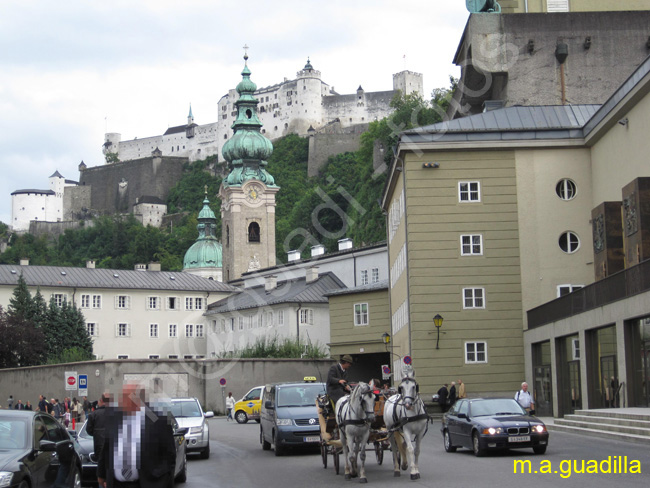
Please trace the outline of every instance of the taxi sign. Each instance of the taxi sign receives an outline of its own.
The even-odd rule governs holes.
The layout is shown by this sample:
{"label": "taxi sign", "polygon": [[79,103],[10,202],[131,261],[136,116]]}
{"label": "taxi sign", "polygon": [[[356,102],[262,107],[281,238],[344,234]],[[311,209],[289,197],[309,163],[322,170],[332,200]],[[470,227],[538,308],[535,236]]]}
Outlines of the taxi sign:
{"label": "taxi sign", "polygon": [[314,376],[305,376],[303,379],[304,382],[316,382],[317,380],[318,379]]}

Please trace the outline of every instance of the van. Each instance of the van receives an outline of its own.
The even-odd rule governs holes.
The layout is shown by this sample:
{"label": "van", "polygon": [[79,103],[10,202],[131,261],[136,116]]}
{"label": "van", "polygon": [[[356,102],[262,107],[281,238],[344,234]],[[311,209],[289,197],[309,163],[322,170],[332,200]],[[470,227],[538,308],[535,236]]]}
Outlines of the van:
{"label": "van", "polygon": [[326,393],[325,383],[317,383],[313,377],[308,377],[302,382],[273,384],[265,386],[260,417],[260,440],[263,450],[270,450],[273,445],[276,457],[284,454],[288,448],[297,447],[318,446],[320,442],[320,429],[316,404],[317,396]]}
{"label": "van", "polygon": [[235,419],[237,423],[244,424],[250,419],[256,420],[259,424],[260,420],[261,400],[264,388],[264,386],[258,386],[251,389],[240,400],[235,403],[233,410]]}

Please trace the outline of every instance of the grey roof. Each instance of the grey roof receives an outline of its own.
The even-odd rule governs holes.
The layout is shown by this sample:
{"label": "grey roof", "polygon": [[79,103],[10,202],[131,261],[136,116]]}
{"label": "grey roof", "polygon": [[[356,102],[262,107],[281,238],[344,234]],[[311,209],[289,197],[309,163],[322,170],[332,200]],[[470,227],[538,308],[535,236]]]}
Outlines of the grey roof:
{"label": "grey roof", "polygon": [[375,283],[368,284],[355,287],[329,291],[325,296],[334,296],[352,294],[361,293],[384,290],[388,290],[388,280],[382,280]]}
{"label": "grey roof", "polygon": [[329,303],[326,294],[333,290],[344,288],[343,282],[332,272],[327,272],[320,275],[317,280],[307,284],[305,277],[278,282],[276,288],[267,293],[264,285],[247,288],[229,297],[216,302],[209,305],[206,315],[216,314],[240,310],[250,309],[284,303]]}
{"label": "grey roof", "polygon": [[20,194],[29,194],[31,193],[49,195],[54,195],[55,193],[54,191],[50,190],[28,189],[21,189],[15,191],[11,193],[11,195]]}
{"label": "grey roof", "polygon": [[53,172],[53,174],[49,177],[51,178],[53,177],[64,178],[58,171],[57,169],[54,174]]}
{"label": "grey roof", "polygon": [[224,283],[203,278],[189,273],[178,272],[156,271],[115,270],[109,269],[64,267],[54,266],[40,266],[0,265],[0,285],[6,285],[15,286],[21,273],[29,286],[79,288],[139,289],[162,290],[232,292],[238,289]]}
{"label": "grey roof", "polygon": [[589,120],[599,109],[601,105],[561,105],[559,106],[514,106],[465,117],[442,122],[404,132],[400,140],[411,142],[438,141],[450,141],[532,139],[549,139],[583,137],[582,129]]}
{"label": "grey roof", "polygon": [[159,198],[155,196],[143,195],[138,199],[137,203],[134,204],[134,206],[140,204],[147,204],[166,205],[166,202]]}

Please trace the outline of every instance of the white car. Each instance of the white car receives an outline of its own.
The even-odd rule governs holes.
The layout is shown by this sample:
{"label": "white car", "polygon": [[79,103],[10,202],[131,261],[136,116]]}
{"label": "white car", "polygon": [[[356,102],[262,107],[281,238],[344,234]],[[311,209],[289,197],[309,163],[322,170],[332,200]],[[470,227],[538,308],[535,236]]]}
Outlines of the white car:
{"label": "white car", "polygon": [[206,419],[214,416],[213,411],[204,412],[197,398],[173,398],[169,401],[171,410],[176,420],[181,428],[188,428],[188,432],[185,436],[187,448],[187,452],[200,452],[203,459],[208,459],[210,455],[209,432],[209,426]]}

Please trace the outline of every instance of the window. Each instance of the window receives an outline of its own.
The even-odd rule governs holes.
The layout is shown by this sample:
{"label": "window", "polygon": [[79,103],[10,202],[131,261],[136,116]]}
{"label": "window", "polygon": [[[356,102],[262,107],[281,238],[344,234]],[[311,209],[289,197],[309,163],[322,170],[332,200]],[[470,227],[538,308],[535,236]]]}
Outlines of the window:
{"label": "window", "polygon": [[484,299],[485,293],[484,288],[463,288],[463,309],[485,308],[485,303]]}
{"label": "window", "polygon": [[235,326],[235,320],[234,318],[230,318],[229,321],[229,332],[234,332]]}
{"label": "window", "polygon": [[193,310],[193,307],[194,301],[192,297],[186,297],[185,300],[185,310]]}
{"label": "window", "polygon": [[168,337],[171,338],[176,338],[177,336],[177,325],[175,324],[169,324],[168,331]]}
{"label": "window", "polygon": [[66,295],[64,294],[53,294],[52,293],[51,298],[54,302],[54,304],[58,307],[62,307],[63,304],[66,299]]}
{"label": "window", "polygon": [[483,255],[482,244],[482,235],[478,235],[461,235],[460,239],[461,243],[461,255],[465,256],[474,255]]}
{"label": "window", "polygon": [[189,354],[188,355],[184,355],[183,358],[184,359],[193,359],[193,355]]}
{"label": "window", "polygon": [[238,320],[238,330],[242,331],[243,329],[244,331],[244,319],[243,317],[239,317]]}
{"label": "window", "polygon": [[195,359],[204,359],[205,357],[205,355],[195,355]]}
{"label": "window", "polygon": [[476,181],[467,181],[465,182],[459,182],[459,202],[480,202],[480,183]]}
{"label": "window", "polygon": [[574,232],[568,231],[560,235],[559,241],[559,245],[562,251],[569,254],[574,253],[579,249],[580,244],[579,237]]}
{"label": "window", "polygon": [[88,335],[92,337],[94,337],[98,336],[98,327],[96,323],[86,323],[87,327]]}
{"label": "window", "polygon": [[90,295],[81,295],[81,308],[90,308]]}
{"label": "window", "polygon": [[158,324],[150,324],[149,335],[150,338],[158,338],[158,331],[159,329]]}
{"label": "window", "polygon": [[311,309],[301,309],[300,312],[300,325],[313,325],[313,310]]}
{"label": "window", "polygon": [[160,356],[156,354],[152,354],[148,356],[150,360],[151,359],[159,359],[160,357]]}
{"label": "window", "polygon": [[560,297],[568,294],[579,289],[583,288],[583,285],[578,285],[565,284],[561,285],[557,285],[557,297]]}
{"label": "window", "polygon": [[377,268],[372,268],[372,283],[377,283],[379,280],[379,269]]}
{"label": "window", "polygon": [[117,358],[119,360],[129,359],[129,355],[118,355]]}
{"label": "window", "polygon": [[273,312],[268,312],[267,311],[265,320],[267,328],[268,327],[272,327],[274,325],[273,322],[274,315],[273,317]]}
{"label": "window", "polygon": [[571,200],[575,197],[576,193],[576,183],[569,179],[562,179],[557,183],[556,188],[556,192],[559,198],[566,201]]}
{"label": "window", "polygon": [[195,298],[194,302],[195,310],[202,310],[203,308],[203,298],[197,297],[199,298]]}
{"label": "window", "polygon": [[101,309],[101,295],[93,295],[92,298],[92,308],[95,309]]}
{"label": "window", "polygon": [[361,285],[367,285],[369,281],[368,280],[368,270],[361,270]]}
{"label": "window", "polygon": [[204,335],[204,325],[202,324],[197,324],[196,327],[195,331],[196,333],[196,337],[203,337]]}
{"label": "window", "polygon": [[580,344],[579,339],[575,338],[577,339],[572,339],[571,344],[572,342],[572,359],[575,360],[579,360],[580,358]]}
{"label": "window", "polygon": [[179,301],[178,297],[167,297],[167,310],[178,310],[179,308]]}
{"label": "window", "polygon": [[465,342],[465,364],[482,363],[487,363],[487,342]]}
{"label": "window", "polygon": [[130,325],[126,323],[118,323],[116,327],[116,337],[129,337],[131,336],[131,332]]}
{"label": "window", "polygon": [[116,305],[115,305],[117,309],[128,309],[130,306],[130,297],[128,296],[123,295],[120,295],[116,296]]}
{"label": "window", "polygon": [[284,325],[284,312],[283,310],[279,310],[277,313],[277,325],[280,326]]}
{"label": "window", "polygon": [[193,324],[186,324],[185,329],[185,336],[188,337],[193,337],[194,333],[194,328]]}
{"label": "window", "polygon": [[253,222],[249,225],[248,232],[248,242],[255,242],[259,243],[260,241],[260,227],[258,223],[257,222]]}
{"label": "window", "polygon": [[178,359],[178,355],[173,354],[169,354],[171,355],[168,355],[168,359]]}
{"label": "window", "polygon": [[150,310],[159,310],[160,306],[160,301],[159,297],[151,296],[147,298],[147,309]]}
{"label": "window", "polygon": [[360,303],[354,305],[354,326],[364,326],[369,324],[368,316],[368,303]]}

